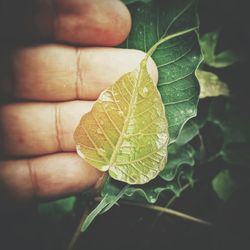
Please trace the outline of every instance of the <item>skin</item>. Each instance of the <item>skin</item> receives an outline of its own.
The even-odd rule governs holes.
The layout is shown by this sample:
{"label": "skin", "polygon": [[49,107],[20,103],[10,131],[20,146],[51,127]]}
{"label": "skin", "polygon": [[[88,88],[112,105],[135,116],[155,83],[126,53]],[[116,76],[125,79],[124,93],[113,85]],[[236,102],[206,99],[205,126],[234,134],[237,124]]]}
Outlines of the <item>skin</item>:
{"label": "skin", "polygon": [[[82,115],[89,111],[101,92],[119,78],[122,74],[135,69],[145,53],[135,50],[112,48],[126,39],[131,27],[131,18],[129,12],[124,4],[117,0],[49,0],[43,1],[37,0],[32,2],[32,11],[27,10],[19,11],[6,27],[0,31],[4,41],[14,41],[23,45],[18,45],[2,51],[2,61],[0,65],[0,99],[11,100],[0,106],[0,149],[1,154],[0,167],[0,197],[11,201],[30,201],[35,199],[42,200],[65,196],[91,188],[98,188],[104,174],[89,165],[76,154],[73,133]],[[148,69],[155,83],[158,79],[157,69],[153,61],[149,60]],[[16,12],[11,5],[6,4],[4,13]]]}

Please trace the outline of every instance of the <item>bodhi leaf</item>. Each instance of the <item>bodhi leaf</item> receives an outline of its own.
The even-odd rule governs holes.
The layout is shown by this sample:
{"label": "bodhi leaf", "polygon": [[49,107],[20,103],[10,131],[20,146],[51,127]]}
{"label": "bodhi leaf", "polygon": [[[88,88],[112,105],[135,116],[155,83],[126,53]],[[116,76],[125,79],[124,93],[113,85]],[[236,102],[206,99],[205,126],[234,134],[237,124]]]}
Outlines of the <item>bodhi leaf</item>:
{"label": "bodhi leaf", "polygon": [[167,122],[164,110],[160,95],[149,75],[146,68],[147,56],[141,63],[139,72],[135,71],[126,74],[120,78],[117,82],[102,93],[90,112],[83,116],[74,134],[78,153],[89,163],[102,171],[108,171],[110,176],[120,181],[126,182],[130,184],[142,184],[147,182],[156,177],[165,165],[167,154],[168,135]]}

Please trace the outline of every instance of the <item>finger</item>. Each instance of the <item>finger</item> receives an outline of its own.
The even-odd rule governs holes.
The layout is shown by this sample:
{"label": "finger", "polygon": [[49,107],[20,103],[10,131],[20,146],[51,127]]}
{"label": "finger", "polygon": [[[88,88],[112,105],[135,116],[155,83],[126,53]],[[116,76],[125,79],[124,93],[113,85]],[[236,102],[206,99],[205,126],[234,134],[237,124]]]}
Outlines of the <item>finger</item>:
{"label": "finger", "polygon": [[129,12],[126,7],[121,1],[115,0],[39,0],[31,1],[27,0],[25,1],[2,1],[0,12],[0,21],[1,40],[16,42],[22,40],[27,41],[37,40],[52,41],[56,41],[82,45],[98,45],[111,46],[119,44],[125,39],[129,32],[131,25],[131,18]]}
{"label": "finger", "polygon": [[95,186],[104,174],[89,165],[75,153],[59,153],[51,155],[21,160],[4,161],[0,162],[0,194],[2,198],[14,200],[28,200],[36,198],[40,199],[57,197],[76,193]]}
{"label": "finger", "polygon": [[75,151],[75,144],[73,138],[74,131],[82,115],[89,111],[93,104],[93,102],[81,101],[72,101],[74,102],[56,103],[26,103],[10,104],[0,107],[0,128],[2,140],[2,146],[1,151],[6,157],[15,156],[33,156],[53,153],[63,151]]}
{"label": "finger", "polygon": [[[87,48],[77,49],[67,46],[49,45],[37,46],[19,50],[14,53],[11,62],[11,70],[4,72],[10,75],[4,78],[9,80],[2,81],[4,86],[13,86],[12,93],[16,98],[47,101],[61,101],[79,99],[91,100],[96,99],[103,90],[113,83],[123,74],[133,70],[138,66],[140,61],[145,57],[145,53],[136,50],[112,48]],[[158,76],[157,68],[154,62],[150,59],[148,65],[148,69],[154,81],[157,82]]]}

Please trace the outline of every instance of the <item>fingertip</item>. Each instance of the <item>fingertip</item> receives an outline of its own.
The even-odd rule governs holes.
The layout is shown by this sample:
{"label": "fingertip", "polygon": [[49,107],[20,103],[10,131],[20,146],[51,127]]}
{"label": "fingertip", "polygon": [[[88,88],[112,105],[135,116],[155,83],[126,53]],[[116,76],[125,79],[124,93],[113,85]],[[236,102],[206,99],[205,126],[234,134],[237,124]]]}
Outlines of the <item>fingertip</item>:
{"label": "fingertip", "polygon": [[131,15],[128,9],[125,4],[121,1],[117,1],[116,11],[114,21],[117,20],[115,30],[114,28],[114,32],[113,41],[111,41],[113,46],[121,44],[128,36],[131,29],[132,24],[132,20]]}
{"label": "fingertip", "polygon": [[75,0],[71,1],[59,0],[55,0],[56,5],[55,6],[56,12],[54,30],[54,37],[56,41],[62,42],[66,42],[74,44],[100,46],[114,46],[123,42],[129,34],[131,27],[131,18],[128,8],[119,0],[89,0],[81,1]]}

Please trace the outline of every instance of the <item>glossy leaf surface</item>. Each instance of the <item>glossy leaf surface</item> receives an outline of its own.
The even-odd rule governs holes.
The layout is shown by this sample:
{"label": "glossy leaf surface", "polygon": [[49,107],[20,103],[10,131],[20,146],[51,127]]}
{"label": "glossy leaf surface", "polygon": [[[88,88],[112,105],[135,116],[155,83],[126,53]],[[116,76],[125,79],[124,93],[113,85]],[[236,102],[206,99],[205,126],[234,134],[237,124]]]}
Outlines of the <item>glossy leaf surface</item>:
{"label": "glossy leaf surface", "polygon": [[146,65],[147,59],[144,59],[141,63],[139,73],[137,70],[126,74],[120,78],[117,82],[102,93],[90,112],[83,116],[74,134],[78,153],[89,163],[93,166],[102,171],[108,171],[111,177],[118,180],[132,184],[142,184],[147,182],[156,177],[165,165],[167,155],[168,133],[167,122],[164,107],[159,93],[147,71]]}

